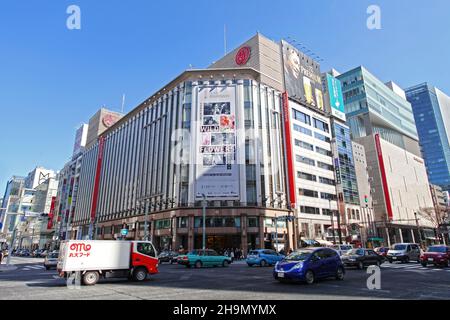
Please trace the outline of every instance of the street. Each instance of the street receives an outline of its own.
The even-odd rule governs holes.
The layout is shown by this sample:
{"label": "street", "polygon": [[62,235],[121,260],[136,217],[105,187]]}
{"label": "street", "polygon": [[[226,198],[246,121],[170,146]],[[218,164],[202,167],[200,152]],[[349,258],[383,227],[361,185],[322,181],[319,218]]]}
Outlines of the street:
{"label": "street", "polygon": [[82,287],[78,289],[69,289],[64,280],[57,277],[55,270],[46,271],[41,259],[12,257],[11,261],[17,269],[12,271],[0,271],[0,300],[47,300],[51,299],[98,300],[224,300],[269,300],[350,299],[450,299],[450,268],[423,268],[419,263],[399,264],[384,263],[381,268],[381,290],[368,290],[366,283],[369,276],[365,270],[347,269],[345,281],[337,281],[333,279],[321,281],[311,286],[303,284],[280,284],[272,278],[272,268],[249,267],[242,261],[236,262],[227,268],[188,269],[179,265],[161,264],[159,273],[143,283],[135,283],[122,279],[113,279],[101,280],[95,287]]}

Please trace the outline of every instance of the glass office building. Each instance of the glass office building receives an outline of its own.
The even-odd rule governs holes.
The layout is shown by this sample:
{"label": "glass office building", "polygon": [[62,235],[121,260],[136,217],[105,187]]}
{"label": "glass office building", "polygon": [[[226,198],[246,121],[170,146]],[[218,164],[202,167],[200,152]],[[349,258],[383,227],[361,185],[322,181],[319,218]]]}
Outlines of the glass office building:
{"label": "glass office building", "polygon": [[420,145],[425,161],[430,181],[433,184],[441,186],[443,190],[450,191],[450,98],[439,90],[425,83],[406,89],[406,95],[408,100],[412,105],[418,132],[420,139]]}
{"label": "glass office building", "polygon": [[352,144],[350,136],[350,130],[348,126],[339,123],[336,119],[332,123],[332,127],[335,146],[338,157],[335,161],[340,161],[334,165],[340,169],[336,172],[337,178],[337,183],[341,185],[343,192],[343,199],[346,204],[360,205],[359,198],[358,189],[356,176],[353,155]]}
{"label": "glass office building", "polygon": [[350,126],[353,138],[359,138],[371,135],[377,133],[385,140],[420,156],[420,151],[418,147],[414,142],[417,142],[418,136],[413,113],[410,103],[397,94],[363,67],[360,66],[337,77],[342,83],[345,105],[345,110],[347,122]]}

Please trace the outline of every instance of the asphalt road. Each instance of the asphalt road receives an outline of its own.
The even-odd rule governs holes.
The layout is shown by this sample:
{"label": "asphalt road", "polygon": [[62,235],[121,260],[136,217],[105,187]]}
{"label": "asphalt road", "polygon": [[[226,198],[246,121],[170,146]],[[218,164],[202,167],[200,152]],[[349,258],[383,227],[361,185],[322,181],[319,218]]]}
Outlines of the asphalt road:
{"label": "asphalt road", "polygon": [[160,265],[160,273],[150,277],[148,281],[141,283],[130,282],[125,279],[113,279],[101,280],[95,287],[68,288],[65,281],[57,277],[54,270],[46,271],[42,264],[42,259],[22,258],[12,258],[16,270],[0,272],[0,300],[19,300],[23,299],[40,300],[54,299],[107,300],[137,299],[166,300],[265,300],[354,299],[450,299],[450,268],[423,268],[418,263],[402,264],[384,264],[381,269],[381,290],[369,290],[366,283],[369,276],[365,270],[348,269],[344,281],[324,280],[310,286],[303,284],[280,284],[272,278],[272,268],[248,267],[244,262],[237,262],[226,268],[188,269],[182,266],[166,264]]}

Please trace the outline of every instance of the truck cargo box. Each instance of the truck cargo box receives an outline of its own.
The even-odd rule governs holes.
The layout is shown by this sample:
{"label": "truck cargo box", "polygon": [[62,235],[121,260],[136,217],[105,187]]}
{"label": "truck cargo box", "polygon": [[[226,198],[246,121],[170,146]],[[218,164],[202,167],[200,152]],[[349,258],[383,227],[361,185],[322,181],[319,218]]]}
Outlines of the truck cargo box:
{"label": "truck cargo box", "polygon": [[72,240],[61,243],[58,265],[58,270],[65,272],[70,272],[92,270],[124,270],[130,268],[131,254],[131,242],[125,241],[107,241],[103,240],[95,241],[84,241]]}

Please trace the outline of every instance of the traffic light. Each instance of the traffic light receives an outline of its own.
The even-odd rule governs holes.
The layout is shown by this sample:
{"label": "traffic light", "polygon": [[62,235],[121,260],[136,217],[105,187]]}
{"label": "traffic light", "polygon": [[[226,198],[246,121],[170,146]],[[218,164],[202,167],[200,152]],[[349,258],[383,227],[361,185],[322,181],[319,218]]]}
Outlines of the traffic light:
{"label": "traffic light", "polygon": [[369,201],[369,200],[367,195],[365,195],[364,197],[364,201],[367,205]]}

